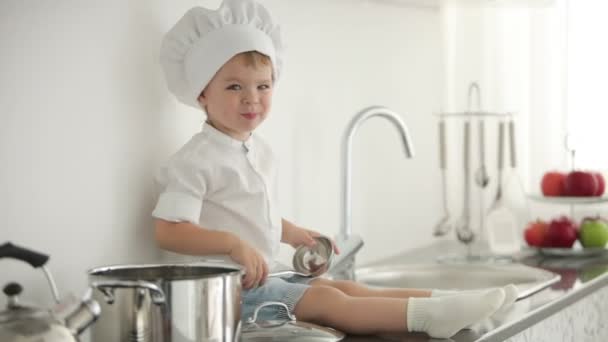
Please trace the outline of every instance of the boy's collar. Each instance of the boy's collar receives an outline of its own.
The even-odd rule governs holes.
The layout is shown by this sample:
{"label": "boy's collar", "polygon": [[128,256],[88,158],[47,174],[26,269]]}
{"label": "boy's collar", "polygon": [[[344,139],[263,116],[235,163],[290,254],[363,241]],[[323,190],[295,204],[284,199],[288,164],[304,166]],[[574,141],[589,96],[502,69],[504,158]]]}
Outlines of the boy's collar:
{"label": "boy's collar", "polygon": [[245,148],[246,151],[249,151],[251,149],[252,139],[253,133],[250,134],[248,138],[244,141],[239,140],[232,137],[225,133],[220,131],[214,127],[208,122],[206,121],[203,126],[202,132],[208,136],[215,141],[219,142],[226,145],[235,147],[240,148]]}

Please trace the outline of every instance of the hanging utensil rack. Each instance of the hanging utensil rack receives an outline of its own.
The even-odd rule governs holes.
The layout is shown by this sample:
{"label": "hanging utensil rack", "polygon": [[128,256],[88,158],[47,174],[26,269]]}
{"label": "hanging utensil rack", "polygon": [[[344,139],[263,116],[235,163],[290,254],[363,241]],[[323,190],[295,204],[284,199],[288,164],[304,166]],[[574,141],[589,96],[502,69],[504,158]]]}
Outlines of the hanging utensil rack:
{"label": "hanging utensil rack", "polygon": [[[500,112],[483,110],[481,103],[481,93],[479,85],[473,81],[468,88],[468,108],[466,111],[446,112],[438,112],[433,114],[440,120],[452,119],[467,122],[474,118],[480,120],[480,128],[483,124],[483,120],[487,118],[500,122],[505,121],[512,121],[516,117],[516,113],[511,111]],[[484,218],[486,211],[484,200],[484,192],[487,188],[484,186],[478,186],[479,200],[479,233],[485,231]],[[472,258],[472,243],[476,238],[470,234],[476,235],[472,231],[460,232],[456,231],[456,235],[459,241],[465,244],[467,248],[467,256]],[[482,137],[475,143],[469,138],[469,144],[467,144],[469,148],[477,148],[481,151],[485,147],[477,145],[483,144],[484,137]],[[472,95],[475,90],[477,91],[477,110],[472,110]],[[463,203],[463,210],[469,211],[471,207],[471,199],[468,195],[468,203]],[[471,177],[470,165],[463,165],[466,177]],[[464,185],[471,183],[470,181],[465,181]],[[480,134],[484,134],[483,129]],[[445,198],[441,200],[448,201]],[[479,162],[483,165],[483,161]],[[462,190],[467,192],[467,189]],[[484,154],[487,152],[480,152]]]}

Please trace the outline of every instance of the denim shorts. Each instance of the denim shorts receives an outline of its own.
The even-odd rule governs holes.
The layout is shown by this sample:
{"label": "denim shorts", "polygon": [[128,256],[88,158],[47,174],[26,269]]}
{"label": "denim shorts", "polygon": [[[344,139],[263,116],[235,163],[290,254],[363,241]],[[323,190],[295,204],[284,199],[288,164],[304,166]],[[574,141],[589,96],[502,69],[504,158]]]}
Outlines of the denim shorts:
{"label": "denim shorts", "polygon": [[[310,287],[309,283],[316,278],[296,276],[286,277],[287,278],[272,277],[267,279],[263,286],[243,291],[243,303],[241,313],[241,320],[245,320],[253,316],[255,310],[261,303],[273,301],[285,303],[289,309],[289,312],[293,314],[295,307],[305,292]],[[287,319],[287,313],[284,308],[277,306],[271,306],[261,309],[258,313],[257,320],[261,321],[276,320],[283,320]]]}

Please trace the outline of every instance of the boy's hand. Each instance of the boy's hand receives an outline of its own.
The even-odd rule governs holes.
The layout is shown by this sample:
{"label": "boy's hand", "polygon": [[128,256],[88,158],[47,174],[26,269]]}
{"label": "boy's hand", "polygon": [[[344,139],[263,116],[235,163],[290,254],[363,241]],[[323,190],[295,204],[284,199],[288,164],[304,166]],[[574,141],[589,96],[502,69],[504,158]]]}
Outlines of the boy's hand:
{"label": "boy's hand", "polygon": [[262,255],[247,243],[239,239],[235,246],[230,250],[230,257],[236,262],[244,266],[246,270],[246,274],[243,278],[243,286],[246,290],[264,284],[269,272],[268,267]]}
{"label": "boy's hand", "polygon": [[[322,235],[315,231],[293,226],[291,227],[289,237],[287,243],[296,248],[302,245],[309,247],[313,247],[317,243],[314,238]],[[339,250],[333,239],[330,239],[332,243],[333,249],[336,254],[340,254]]]}

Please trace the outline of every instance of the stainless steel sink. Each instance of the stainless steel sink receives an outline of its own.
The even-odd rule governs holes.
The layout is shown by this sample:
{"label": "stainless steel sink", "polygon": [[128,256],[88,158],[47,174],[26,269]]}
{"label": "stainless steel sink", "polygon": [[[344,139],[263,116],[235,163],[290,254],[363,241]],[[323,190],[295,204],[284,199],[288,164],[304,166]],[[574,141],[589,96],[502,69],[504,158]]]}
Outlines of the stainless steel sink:
{"label": "stainless steel sink", "polygon": [[490,288],[513,284],[517,286],[519,291],[519,298],[523,298],[541,290],[560,280],[560,276],[548,271],[519,264],[432,264],[409,264],[378,266],[361,268],[356,270],[357,280],[373,287],[448,289],[461,290]]}

